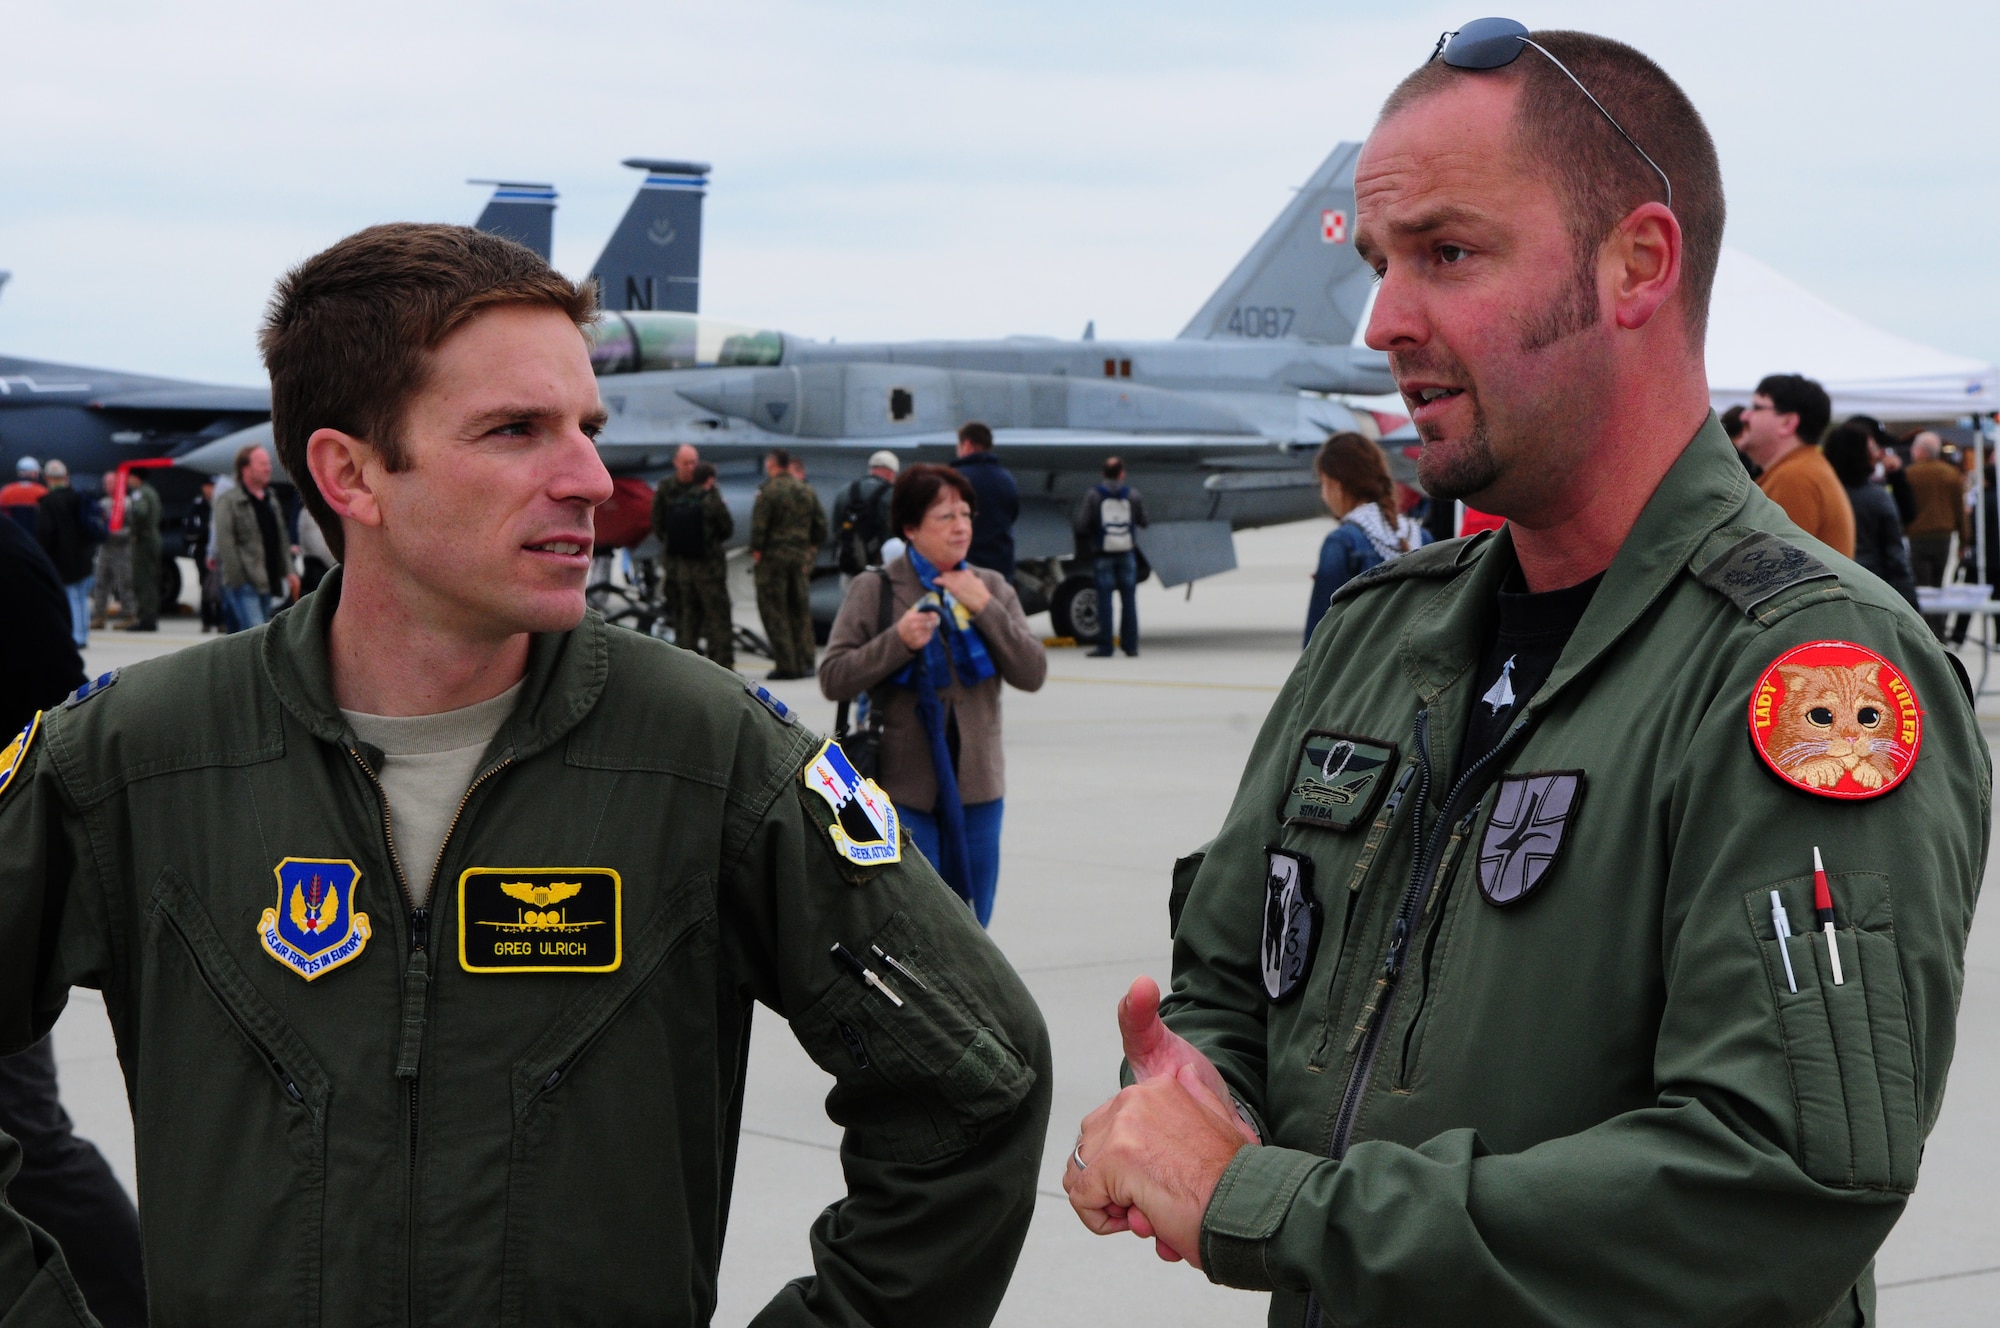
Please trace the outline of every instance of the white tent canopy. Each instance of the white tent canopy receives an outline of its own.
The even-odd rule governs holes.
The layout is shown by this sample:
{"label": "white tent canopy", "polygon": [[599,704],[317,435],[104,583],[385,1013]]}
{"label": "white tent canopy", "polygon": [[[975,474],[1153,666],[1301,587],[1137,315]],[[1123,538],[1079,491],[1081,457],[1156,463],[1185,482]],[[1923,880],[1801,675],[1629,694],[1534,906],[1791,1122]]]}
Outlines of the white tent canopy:
{"label": "white tent canopy", "polygon": [[1832,398],[1834,420],[1860,412],[1886,420],[1949,417],[2000,410],[2000,376],[1992,365],[1973,358],[1946,353],[1875,328],[1843,312],[1749,256],[1725,246],[1721,254],[1711,306],[1705,354],[1714,409],[1749,403],[1757,381],[1772,373],[1799,373],[1821,382]]}

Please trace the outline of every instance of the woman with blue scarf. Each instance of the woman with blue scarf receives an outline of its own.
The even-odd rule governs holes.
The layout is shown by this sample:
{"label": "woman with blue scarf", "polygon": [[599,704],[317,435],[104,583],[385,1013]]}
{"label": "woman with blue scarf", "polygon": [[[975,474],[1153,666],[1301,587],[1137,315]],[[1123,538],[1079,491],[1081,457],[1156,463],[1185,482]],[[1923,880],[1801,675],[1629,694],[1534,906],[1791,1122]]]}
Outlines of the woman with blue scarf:
{"label": "woman with blue scarf", "polygon": [[[822,691],[831,701],[852,700],[867,692],[884,715],[878,782],[895,802],[916,846],[950,887],[970,904],[983,927],[990,920],[997,881],[1004,792],[1000,697],[1002,681],[1028,692],[1039,689],[1046,675],[1046,655],[1011,586],[998,573],[964,562],[972,537],[973,491],[961,474],[948,467],[920,463],[902,471],[891,495],[891,520],[908,548],[887,567],[863,572],[851,582],[818,671]],[[889,614],[882,613],[882,594],[890,595]]]}

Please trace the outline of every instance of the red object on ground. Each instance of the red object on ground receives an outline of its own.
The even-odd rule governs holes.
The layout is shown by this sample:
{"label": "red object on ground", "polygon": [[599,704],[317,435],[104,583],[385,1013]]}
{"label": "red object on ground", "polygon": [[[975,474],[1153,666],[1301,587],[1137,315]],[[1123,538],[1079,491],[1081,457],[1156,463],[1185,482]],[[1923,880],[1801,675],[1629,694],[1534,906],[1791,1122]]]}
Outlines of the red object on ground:
{"label": "red object on ground", "polygon": [[594,510],[595,545],[598,551],[614,548],[632,548],[643,542],[651,532],[651,510],[654,494],[654,487],[637,477],[613,477],[614,492],[610,498]]}

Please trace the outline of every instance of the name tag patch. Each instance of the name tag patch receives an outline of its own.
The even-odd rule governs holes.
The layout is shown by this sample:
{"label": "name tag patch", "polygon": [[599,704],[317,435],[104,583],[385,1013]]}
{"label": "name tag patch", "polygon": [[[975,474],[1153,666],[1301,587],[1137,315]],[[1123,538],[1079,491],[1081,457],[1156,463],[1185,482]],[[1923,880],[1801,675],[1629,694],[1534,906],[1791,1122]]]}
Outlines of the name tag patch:
{"label": "name tag patch", "polygon": [[465,870],[459,879],[458,920],[459,957],[463,970],[478,973],[561,972],[610,972],[622,963],[622,880],[616,871],[605,868],[510,868],[476,867]]}
{"label": "name tag patch", "polygon": [[1386,783],[1386,774],[1396,766],[1397,750],[1394,745],[1338,732],[1311,730],[1303,738],[1292,776],[1279,809],[1279,821],[1286,826],[1308,826],[1344,832],[1369,819]]}

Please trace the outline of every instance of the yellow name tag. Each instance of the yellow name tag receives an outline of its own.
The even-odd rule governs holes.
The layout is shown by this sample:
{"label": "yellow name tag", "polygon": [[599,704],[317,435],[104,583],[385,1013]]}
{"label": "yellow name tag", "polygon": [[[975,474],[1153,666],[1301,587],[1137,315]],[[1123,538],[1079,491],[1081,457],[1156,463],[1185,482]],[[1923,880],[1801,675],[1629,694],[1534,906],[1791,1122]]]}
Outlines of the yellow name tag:
{"label": "yellow name tag", "polygon": [[509,868],[473,867],[463,872],[458,883],[458,937],[461,968],[474,973],[558,972],[611,972],[622,963],[622,880],[616,871],[604,868]]}

